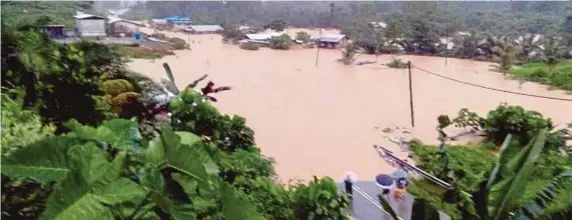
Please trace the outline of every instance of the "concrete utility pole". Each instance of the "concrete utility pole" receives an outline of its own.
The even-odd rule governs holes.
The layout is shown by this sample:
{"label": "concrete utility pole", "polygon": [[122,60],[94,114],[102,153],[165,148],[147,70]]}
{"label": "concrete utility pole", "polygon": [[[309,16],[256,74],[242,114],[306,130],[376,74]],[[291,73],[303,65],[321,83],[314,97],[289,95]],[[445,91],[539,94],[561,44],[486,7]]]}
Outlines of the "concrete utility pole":
{"label": "concrete utility pole", "polygon": [[320,40],[322,36],[322,28],[320,28],[319,31],[319,37],[317,42],[319,43],[315,46],[317,46],[317,52],[315,62],[315,66],[318,66],[319,55],[321,43]]}
{"label": "concrete utility pole", "polygon": [[415,127],[414,114],[413,96],[412,79],[411,65],[411,61],[408,61],[409,85],[409,91],[410,107],[411,121],[411,125],[413,129]]}

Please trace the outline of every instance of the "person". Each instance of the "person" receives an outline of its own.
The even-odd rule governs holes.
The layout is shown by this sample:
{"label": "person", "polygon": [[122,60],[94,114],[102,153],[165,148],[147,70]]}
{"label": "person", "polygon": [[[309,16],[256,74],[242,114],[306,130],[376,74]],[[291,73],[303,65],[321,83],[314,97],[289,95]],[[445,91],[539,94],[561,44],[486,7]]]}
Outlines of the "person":
{"label": "person", "polygon": [[406,178],[399,178],[396,183],[397,187],[394,191],[393,195],[393,199],[395,200],[400,199],[404,199],[405,197],[407,182]]}
{"label": "person", "polygon": [[344,184],[345,192],[351,199],[353,196],[353,185],[357,180],[357,175],[353,172],[348,172],[345,177],[344,180]]}

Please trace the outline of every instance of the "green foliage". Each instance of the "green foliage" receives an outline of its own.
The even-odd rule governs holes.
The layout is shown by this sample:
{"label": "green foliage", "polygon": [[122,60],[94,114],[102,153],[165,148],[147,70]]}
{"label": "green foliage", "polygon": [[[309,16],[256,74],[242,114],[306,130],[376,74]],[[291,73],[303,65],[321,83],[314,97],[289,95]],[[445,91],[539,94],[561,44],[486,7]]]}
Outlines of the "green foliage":
{"label": "green foliage", "polygon": [[2,155],[6,155],[15,150],[52,135],[54,128],[52,125],[42,126],[39,115],[35,112],[23,108],[23,101],[21,97],[16,97],[16,99],[12,99],[6,94],[2,94],[1,109],[2,130],[1,134],[2,150]]}
{"label": "green foliage", "polygon": [[275,49],[286,50],[290,49],[290,48],[293,43],[293,42],[289,35],[285,34],[282,34],[282,35],[274,37],[271,37],[270,42],[269,40],[270,46],[270,48]]}
{"label": "green foliage", "polygon": [[[197,186],[206,195],[214,196],[222,201],[222,206],[216,208],[229,219],[245,219],[238,216],[248,216],[253,219],[260,219],[253,205],[245,201],[241,194],[223,182],[218,181],[215,175],[218,170],[206,152],[205,145],[200,138],[189,133],[164,130],[161,136],[150,142],[148,146],[126,141],[140,138],[137,128],[137,124],[119,120],[106,122],[107,124],[97,129],[78,125],[72,127],[73,132],[67,137],[53,137],[16,151],[2,160],[2,174],[16,179],[31,178],[39,182],[56,181],[54,191],[47,200],[46,207],[40,218],[55,219],[66,219],[80,216],[84,219],[112,219],[118,217],[122,218],[145,215],[167,215],[176,218],[184,216],[190,217],[199,215],[193,207],[192,195],[196,195]],[[134,150],[143,147],[143,151]],[[137,162],[135,168],[132,162]],[[111,138],[114,133],[118,135]],[[211,204],[216,207],[216,203]]]}
{"label": "green foliage", "polygon": [[140,47],[139,47],[118,46],[117,47],[117,52],[122,56],[130,58],[141,59],[158,59],[164,56],[160,53],[155,51]]}
{"label": "green foliage", "polygon": [[349,200],[345,194],[339,194],[335,182],[330,177],[319,179],[315,177],[313,182],[309,185],[300,185],[296,186],[296,192],[293,194],[296,201],[294,205],[294,210],[296,219],[306,220],[315,219],[349,219],[346,209],[349,204]]}
{"label": "green foliage", "polygon": [[514,76],[518,78],[549,85],[563,90],[572,91],[572,62],[568,61],[565,61],[553,64],[533,62],[534,63],[526,63],[512,70],[511,72]]}
{"label": "green foliage", "polygon": [[408,63],[401,60],[402,59],[395,58],[390,62],[385,65],[391,68],[404,69],[408,68]]}
{"label": "green foliage", "polygon": [[511,70],[514,63],[517,57],[520,52],[520,48],[512,43],[508,39],[504,38],[496,41],[495,45],[492,49],[494,58],[498,63],[496,70],[505,74]]}
{"label": "green foliage", "polygon": [[299,31],[301,32],[297,32],[296,35],[295,39],[298,40],[302,41],[303,43],[307,43],[311,41],[312,36],[308,33],[304,31]]}
{"label": "green foliage", "polygon": [[173,127],[178,130],[188,131],[196,134],[209,137],[220,149],[229,152],[233,152],[238,149],[249,150],[254,144],[253,131],[245,125],[245,119],[238,116],[233,116],[223,115],[214,107],[200,94],[190,89],[186,89],[181,93],[180,98],[171,102],[169,108],[173,114]]}
{"label": "green foliage", "polygon": [[476,33],[471,33],[468,35],[462,36],[458,36],[453,39],[453,41],[455,45],[453,49],[454,50],[454,54],[456,57],[465,58],[469,59],[478,57],[480,54],[478,50],[479,43],[480,39],[476,35]]}
{"label": "green foliage", "polygon": [[18,25],[35,23],[39,20],[43,20],[50,21],[49,24],[64,24],[68,28],[73,29],[75,26],[75,21],[73,17],[76,13],[77,9],[86,13],[93,13],[93,4],[85,4],[89,1],[72,1],[68,2],[60,1],[55,2],[47,1],[30,2],[16,1],[3,1],[1,4],[2,20],[8,24]]}
{"label": "green foliage", "polygon": [[225,28],[221,33],[222,36],[224,40],[231,40],[238,41],[244,39],[246,39],[246,34],[240,30],[236,27],[227,27],[229,28]]}

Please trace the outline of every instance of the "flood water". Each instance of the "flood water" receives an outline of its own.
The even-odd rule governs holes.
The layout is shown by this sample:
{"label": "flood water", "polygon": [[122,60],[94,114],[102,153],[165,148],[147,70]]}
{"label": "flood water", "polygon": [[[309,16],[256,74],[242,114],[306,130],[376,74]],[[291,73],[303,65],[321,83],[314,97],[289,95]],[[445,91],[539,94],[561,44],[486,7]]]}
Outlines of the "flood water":
{"label": "flood water", "polygon": [[[241,50],[237,45],[223,44],[219,35],[188,35],[176,33],[167,33],[186,40],[190,38],[192,50],[177,52],[177,56],[168,56],[156,61],[136,60],[129,64],[131,69],[156,79],[167,78],[161,63],[168,62],[173,72],[178,86],[183,87],[204,74],[218,86],[232,86],[233,90],[216,94],[218,101],[215,105],[223,112],[240,115],[247,119],[247,124],[254,129],[256,141],[263,154],[276,160],[275,168],[280,178],[284,181],[291,179],[309,180],[314,175],[320,176],[327,175],[339,180],[347,170],[355,171],[362,179],[373,178],[376,174],[389,172],[393,169],[379,158],[372,147],[375,143],[399,152],[396,147],[382,137],[383,133],[378,129],[390,126],[410,126],[408,73],[403,69],[389,69],[381,65],[389,62],[394,56],[388,55],[379,56],[377,64],[347,66],[337,61],[341,56],[341,51],[332,49],[320,49],[318,65],[315,66],[317,49],[301,49],[282,51],[263,48],[258,51]],[[540,112],[544,115],[552,118],[555,124],[572,122],[572,102],[558,101],[521,96],[478,88],[439,78],[413,69],[413,93],[415,116],[414,136],[428,143],[435,143],[437,134],[435,130],[438,115],[445,114],[454,117],[460,108],[467,108],[482,115],[504,102]],[[404,60],[409,60],[416,66],[439,74],[475,84],[518,92],[572,99],[572,95],[556,90],[551,91],[539,84],[525,83],[519,89],[519,82],[505,79],[502,75],[488,71],[490,63],[438,57],[398,56]],[[359,55],[357,61],[375,61],[375,56]],[[287,31],[295,34],[296,29]],[[406,157],[400,151],[399,156]]]}

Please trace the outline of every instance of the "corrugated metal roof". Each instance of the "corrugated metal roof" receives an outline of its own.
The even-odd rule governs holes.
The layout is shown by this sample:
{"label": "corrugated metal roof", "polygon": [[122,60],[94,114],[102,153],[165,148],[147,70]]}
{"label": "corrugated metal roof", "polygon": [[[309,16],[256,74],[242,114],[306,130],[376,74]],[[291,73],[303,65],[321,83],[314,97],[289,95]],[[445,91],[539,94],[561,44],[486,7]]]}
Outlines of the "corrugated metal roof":
{"label": "corrugated metal roof", "polygon": [[326,34],[328,35],[323,35],[319,37],[318,36],[319,41],[326,42],[330,42],[337,43],[344,39],[346,36],[347,35],[335,34]]}
{"label": "corrugated metal roof", "polygon": [[99,16],[88,14],[78,14],[73,16],[75,17],[73,18],[80,19],[85,19],[92,18],[105,19],[105,17]]}
{"label": "corrugated metal roof", "polygon": [[220,25],[190,25],[188,29],[186,30],[191,30],[199,32],[210,32],[224,30]]}
{"label": "corrugated metal roof", "polygon": [[151,19],[152,22],[162,24],[167,24],[167,20],[165,19]]}
{"label": "corrugated metal roof", "polygon": [[271,38],[271,37],[275,37],[283,35],[281,33],[277,33],[273,32],[275,33],[266,33],[250,34],[246,34],[246,37],[251,40],[267,40]]}

